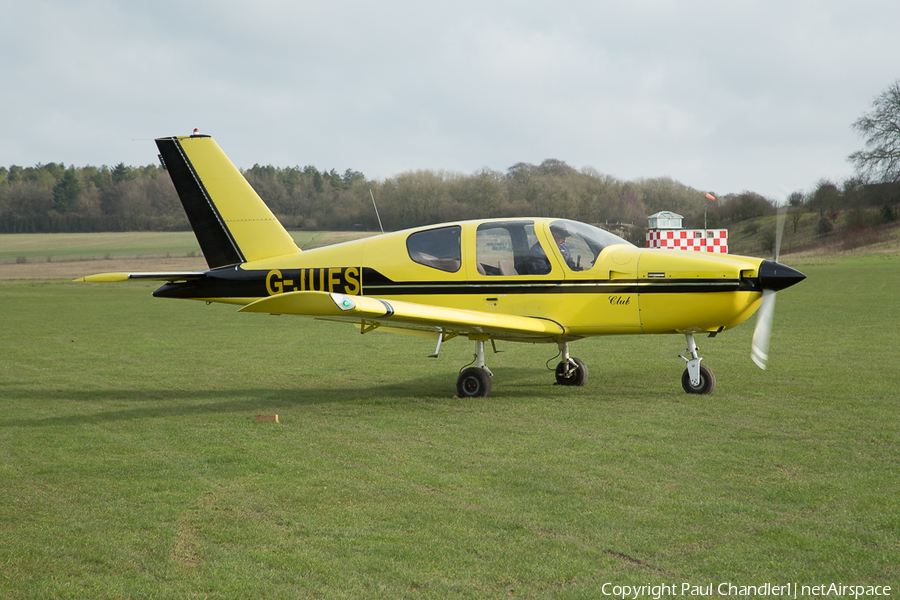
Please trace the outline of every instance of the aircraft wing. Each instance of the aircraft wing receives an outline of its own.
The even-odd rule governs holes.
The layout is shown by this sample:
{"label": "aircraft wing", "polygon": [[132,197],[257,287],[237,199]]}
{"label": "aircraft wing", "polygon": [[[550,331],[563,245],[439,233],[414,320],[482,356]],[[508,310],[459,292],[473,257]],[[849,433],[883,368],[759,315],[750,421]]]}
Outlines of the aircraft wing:
{"label": "aircraft wing", "polygon": [[375,325],[393,329],[409,329],[436,333],[442,331],[473,335],[484,335],[499,339],[518,340],[551,340],[565,334],[565,328],[558,323],[548,319],[442,307],[402,301],[386,300],[368,296],[351,296],[335,293],[312,291],[299,291],[279,294],[258,300],[241,308],[240,312],[258,312],[274,314],[293,314],[317,317],[322,319],[352,322],[370,327]]}
{"label": "aircraft wing", "polygon": [[107,283],[124,281],[132,279],[158,280],[161,281],[185,281],[193,279],[203,278],[206,274],[203,272],[171,272],[167,273],[163,272],[148,273],[104,273],[86,276],[72,280],[78,282],[82,281]]}

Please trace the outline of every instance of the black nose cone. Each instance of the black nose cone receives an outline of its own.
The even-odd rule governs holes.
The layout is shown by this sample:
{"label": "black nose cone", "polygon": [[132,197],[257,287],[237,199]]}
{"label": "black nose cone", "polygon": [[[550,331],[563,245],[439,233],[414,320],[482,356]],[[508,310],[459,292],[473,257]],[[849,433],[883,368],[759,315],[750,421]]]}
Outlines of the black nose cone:
{"label": "black nose cone", "polygon": [[798,283],[806,278],[804,274],[792,268],[777,262],[770,260],[765,260],[760,265],[758,271],[760,287],[767,290],[778,291],[784,289]]}

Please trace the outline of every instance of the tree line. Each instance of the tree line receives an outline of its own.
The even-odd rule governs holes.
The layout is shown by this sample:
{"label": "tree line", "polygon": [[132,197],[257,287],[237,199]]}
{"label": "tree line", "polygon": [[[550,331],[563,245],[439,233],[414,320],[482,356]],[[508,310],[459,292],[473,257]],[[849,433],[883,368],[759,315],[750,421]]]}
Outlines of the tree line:
{"label": "tree line", "polygon": [[[313,166],[285,168],[255,165],[243,175],[288,229],[331,230],[377,230],[379,226],[372,200],[374,196],[385,229],[391,230],[461,219],[526,216],[553,216],[578,220],[620,230],[640,241],[649,215],[665,209],[683,215],[685,227],[723,227],[735,222],[774,213],[774,202],[752,191],[722,195],[714,202],[706,199],[706,193],[666,177],[624,181],[590,168],[577,170],[560,160],[548,159],[539,164],[517,163],[504,172],[487,169],[468,174],[429,170],[409,171],[382,181],[368,180],[360,171],[321,171]],[[186,230],[190,227],[168,174],[159,166],[130,167],[121,163],[113,167],[76,167],[51,162],[30,167],[0,167],[0,233],[125,231],[138,230]],[[822,180],[809,192],[798,191],[788,198],[794,210],[816,211],[833,221],[842,211],[857,211],[862,215],[871,213],[865,209],[888,207],[887,219],[900,198],[897,186],[868,184],[857,178],[840,183]]]}
{"label": "tree line", "polygon": [[158,166],[130,167],[122,163],[112,168],[106,166],[68,167],[61,163],[50,163],[27,167],[14,166],[0,168],[0,233],[30,233],[159,230],[177,230],[187,227],[188,223],[167,173]]}

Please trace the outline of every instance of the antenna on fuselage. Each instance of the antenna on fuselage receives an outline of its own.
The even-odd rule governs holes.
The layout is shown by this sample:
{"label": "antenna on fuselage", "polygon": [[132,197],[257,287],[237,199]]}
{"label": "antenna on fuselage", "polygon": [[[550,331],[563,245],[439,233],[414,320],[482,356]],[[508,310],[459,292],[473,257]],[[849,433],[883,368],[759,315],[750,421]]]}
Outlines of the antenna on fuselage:
{"label": "antenna on fuselage", "polygon": [[372,197],[373,204],[379,224],[380,230],[381,228],[381,233],[384,234],[384,231],[382,223],[377,208],[372,190],[369,188],[371,199]]}

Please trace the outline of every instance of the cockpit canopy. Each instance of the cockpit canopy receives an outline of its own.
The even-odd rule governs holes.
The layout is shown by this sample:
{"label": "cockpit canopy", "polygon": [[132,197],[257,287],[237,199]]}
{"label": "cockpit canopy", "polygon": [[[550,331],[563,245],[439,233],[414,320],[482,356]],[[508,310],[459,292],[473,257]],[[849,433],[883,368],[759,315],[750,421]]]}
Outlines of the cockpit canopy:
{"label": "cockpit canopy", "polygon": [[[484,275],[545,275],[551,272],[552,264],[548,256],[554,249],[544,247],[535,233],[535,222],[530,220],[515,220],[509,221],[486,222],[477,227],[477,270]],[[549,228],[556,247],[557,257],[562,259],[568,270],[575,272],[588,270],[593,266],[602,250],[608,246],[629,243],[615,235],[593,226],[569,220],[557,220],[550,223]]]}
{"label": "cockpit canopy", "polygon": [[[490,276],[535,275],[549,274],[552,268],[548,255],[555,251],[569,270],[574,272],[588,270],[594,265],[602,250],[609,246],[622,244],[633,246],[629,242],[609,232],[594,226],[570,220],[556,220],[549,223],[549,230],[557,248],[545,248],[535,230],[535,220],[515,219],[506,221],[490,221],[482,223],[476,228],[476,265],[479,273]],[[459,271],[462,261],[460,225],[450,225],[413,232],[407,238],[406,243],[409,256],[414,262],[439,270],[452,273]]]}

